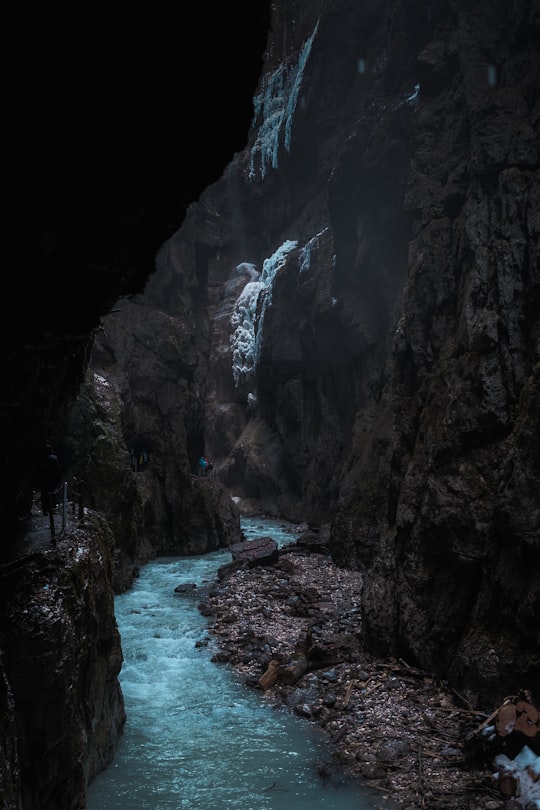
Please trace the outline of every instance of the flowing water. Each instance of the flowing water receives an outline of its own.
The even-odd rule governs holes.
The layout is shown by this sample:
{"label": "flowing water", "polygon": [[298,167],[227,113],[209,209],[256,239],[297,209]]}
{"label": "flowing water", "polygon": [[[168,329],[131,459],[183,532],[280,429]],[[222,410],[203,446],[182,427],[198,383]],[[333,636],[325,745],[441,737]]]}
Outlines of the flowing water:
{"label": "flowing water", "polygon": [[[198,557],[188,558],[159,558],[145,565],[131,590],[115,598],[115,610],[122,641],[124,660],[120,678],[128,721],[112,764],[89,785],[87,799],[88,810],[306,810],[372,810],[391,806],[377,795],[342,777],[322,781],[317,765],[330,762],[330,753],[319,729],[285,710],[273,708],[257,693],[242,684],[229,667],[210,661],[216,649],[207,631],[207,622],[198,609],[201,586],[211,584],[219,566],[231,560],[230,552],[225,550]],[[258,535],[272,535],[280,546],[292,539],[284,523],[271,520],[243,519],[242,526],[247,540]],[[179,595],[173,591],[179,584],[196,583],[193,595]]]}

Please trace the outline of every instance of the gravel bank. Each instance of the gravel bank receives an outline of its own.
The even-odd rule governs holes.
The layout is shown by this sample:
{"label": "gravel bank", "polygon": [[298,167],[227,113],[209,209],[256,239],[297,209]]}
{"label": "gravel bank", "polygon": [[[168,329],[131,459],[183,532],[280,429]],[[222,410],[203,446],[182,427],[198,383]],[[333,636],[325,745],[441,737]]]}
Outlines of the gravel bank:
{"label": "gravel bank", "polygon": [[224,567],[217,582],[209,590],[198,607],[209,619],[209,630],[219,649],[213,660],[229,665],[244,678],[247,687],[260,691],[261,699],[285,705],[308,722],[318,724],[328,736],[332,755],[331,766],[360,779],[405,810],[514,810],[538,808],[536,803],[528,807],[503,792],[492,768],[471,769],[465,741],[488,720],[487,715],[472,708],[443,682],[401,660],[376,660],[363,649],[360,604],[362,574],[337,568],[326,553],[304,548],[300,542],[281,549],[276,564],[259,566],[236,564]]}

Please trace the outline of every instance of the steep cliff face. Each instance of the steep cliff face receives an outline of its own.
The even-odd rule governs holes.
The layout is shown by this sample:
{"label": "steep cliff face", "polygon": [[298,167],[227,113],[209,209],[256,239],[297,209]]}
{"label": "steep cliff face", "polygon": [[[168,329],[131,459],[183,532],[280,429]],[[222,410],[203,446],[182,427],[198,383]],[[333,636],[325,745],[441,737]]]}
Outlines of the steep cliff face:
{"label": "steep cliff face", "polygon": [[[281,470],[274,478],[275,502],[286,511],[291,493],[314,522],[332,519],[331,544],[335,559],[367,569],[363,612],[372,649],[405,657],[446,675],[473,701],[499,699],[523,682],[538,682],[540,513],[534,492],[539,490],[539,337],[539,192],[538,22],[530,8],[485,4],[391,4],[368,15],[345,5],[304,31],[303,47],[294,54],[298,92],[294,120],[286,119],[277,149],[279,167],[263,163],[267,120],[257,119],[250,145],[235,168],[245,194],[244,217],[261,228],[257,244],[266,261],[287,239],[295,242],[266,290],[258,325],[251,405],[245,404],[246,428],[224,464],[225,480],[236,482],[232,471],[240,465],[248,497],[250,465],[259,470],[280,451]],[[266,455],[251,439],[259,419],[272,440]],[[270,110],[269,91],[277,74],[268,72],[260,91]],[[218,378],[208,402],[221,401]],[[253,155],[262,162],[254,182]],[[327,122],[337,108],[333,130]]]}
{"label": "steep cliff face", "polygon": [[445,2],[431,3],[339,3],[277,8],[248,145],[190,209],[182,227],[165,245],[143,304],[196,324],[197,384],[192,390],[204,415],[200,435],[222,481],[245,513],[259,510],[330,526],[331,549],[339,563],[365,568],[364,615],[371,648],[400,656],[447,676],[472,700],[494,701],[540,678],[538,651],[540,520],[537,495],[540,482],[538,384],[539,340],[539,17],[532,4]]}
{"label": "steep cliff face", "polygon": [[[343,561],[352,553],[368,566],[364,609],[373,648],[419,660],[424,666],[445,672],[471,699],[503,697],[517,681],[538,681],[539,580],[536,574],[524,578],[523,570],[537,568],[540,549],[540,516],[533,489],[539,487],[538,440],[526,451],[527,440],[538,434],[539,412],[535,408],[539,391],[538,97],[533,88],[538,78],[537,35],[527,10],[504,9],[488,2],[471,9],[458,5],[417,55],[418,105],[411,126],[411,152],[402,205],[411,214],[406,281],[401,314],[391,343],[392,353],[384,388],[391,420],[377,447],[355,432],[356,456],[333,530],[333,547]],[[488,82],[482,80],[490,67],[497,75]],[[380,510],[371,508],[384,492]]]}
{"label": "steep cliff face", "polygon": [[120,639],[114,615],[114,595],[110,529],[96,514],[87,513],[84,525],[72,523],[53,548],[46,520],[42,518],[43,526],[29,533],[11,561],[2,566],[0,600],[2,611],[3,671],[5,675],[7,711],[3,715],[1,736],[2,764],[0,794],[4,808],[85,807],[86,784],[111,761],[125,721],[123,699],[117,678],[122,662]]}

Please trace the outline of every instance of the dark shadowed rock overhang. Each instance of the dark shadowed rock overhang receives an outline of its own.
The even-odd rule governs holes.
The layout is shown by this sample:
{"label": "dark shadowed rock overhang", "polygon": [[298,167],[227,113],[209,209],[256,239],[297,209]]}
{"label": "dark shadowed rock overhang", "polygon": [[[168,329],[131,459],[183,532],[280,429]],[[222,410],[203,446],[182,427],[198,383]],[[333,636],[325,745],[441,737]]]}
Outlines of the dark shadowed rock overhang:
{"label": "dark shadowed rock overhang", "polygon": [[[89,555],[99,533],[90,531],[83,544],[78,537],[65,550],[74,557],[68,568],[56,551],[50,558],[59,570],[46,581],[36,580],[35,611],[17,590],[10,560],[28,529],[41,445],[57,433],[81,387],[96,329],[119,296],[140,291],[155,268],[155,256],[162,242],[179,226],[189,205],[220,175],[235,152],[244,145],[253,111],[252,94],[259,77],[269,24],[270,2],[242,6],[198,5],[188,8],[118,8],[98,3],[73,15],[68,7],[11,8],[8,23],[14,75],[5,99],[6,149],[11,161],[9,205],[16,228],[12,233],[14,259],[4,273],[9,303],[0,328],[0,438],[5,474],[0,492],[0,517],[3,533],[0,555],[8,566],[10,589],[2,588],[0,623],[0,785],[5,807],[47,810],[52,806],[70,810],[85,806],[85,781],[110,761],[120,725],[122,705],[116,676],[122,662],[114,614],[111,572],[113,542],[106,527],[99,554]],[[36,692],[36,649],[42,674]],[[40,609],[51,622],[40,622]],[[35,624],[26,620],[30,606]]]}

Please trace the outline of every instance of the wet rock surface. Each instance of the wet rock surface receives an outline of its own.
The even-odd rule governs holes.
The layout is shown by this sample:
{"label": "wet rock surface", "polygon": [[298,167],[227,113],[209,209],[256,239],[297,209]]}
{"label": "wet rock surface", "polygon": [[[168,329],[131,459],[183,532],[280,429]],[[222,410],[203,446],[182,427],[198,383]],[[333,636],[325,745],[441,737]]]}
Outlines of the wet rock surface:
{"label": "wet rock surface", "polygon": [[6,677],[2,680],[7,709],[2,715],[1,732],[9,737],[9,747],[0,759],[0,807],[10,810],[22,808],[81,808],[85,806],[86,785],[112,761],[126,718],[118,677],[122,663],[121,641],[114,614],[112,537],[108,525],[98,514],[87,509],[81,521],[70,507],[64,515],[59,507],[51,519],[34,503],[24,534],[0,564],[0,637],[3,645],[2,666]]}
{"label": "wet rock surface", "polygon": [[[440,810],[496,810],[504,808],[537,808],[523,789],[521,802],[516,784],[495,776],[497,769],[492,762],[497,749],[486,741],[486,732],[494,718],[472,706],[462,696],[432,674],[397,658],[376,659],[364,649],[360,602],[363,585],[361,573],[337,568],[323,548],[298,541],[280,550],[276,565],[226,565],[198,607],[209,619],[209,630],[218,647],[213,660],[227,664],[244,677],[246,686],[260,691],[262,700],[282,705],[325,730],[333,756],[332,766],[358,778],[402,808],[436,808]],[[528,742],[537,749],[540,741],[537,733]]]}

